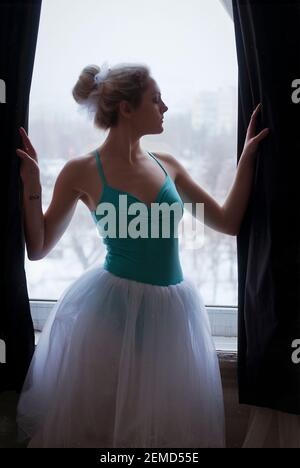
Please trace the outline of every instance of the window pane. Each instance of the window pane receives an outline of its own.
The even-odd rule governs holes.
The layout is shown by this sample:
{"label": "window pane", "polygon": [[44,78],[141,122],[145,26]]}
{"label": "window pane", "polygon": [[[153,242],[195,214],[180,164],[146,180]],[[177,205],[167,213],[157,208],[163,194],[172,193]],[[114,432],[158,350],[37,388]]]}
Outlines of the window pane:
{"label": "window pane", "polygon": [[[100,65],[107,59],[111,65],[121,62],[141,62],[149,65],[169,109],[165,116],[164,133],[144,137],[141,142],[144,149],[151,151],[167,151],[180,160],[197,182],[219,202],[223,203],[231,186],[236,168],[237,86],[237,70],[233,23],[219,0],[191,0],[184,2],[154,0],[142,3],[137,0],[123,0],[75,2],[70,0],[43,0],[30,103],[29,135],[38,153],[41,170],[44,212],[50,203],[55,179],[65,162],[75,156],[83,155],[99,146],[108,134],[95,129],[92,122],[80,111],[70,92],[84,66],[94,63]],[[46,258],[35,262],[26,260],[29,294],[32,299],[57,299],[66,287],[90,266],[103,263],[105,251],[92,217],[83,203],[79,202],[71,224],[58,244]],[[236,239],[205,227],[204,245],[196,250],[188,250],[181,244],[181,260],[184,273],[193,277],[207,305],[237,305]]]}

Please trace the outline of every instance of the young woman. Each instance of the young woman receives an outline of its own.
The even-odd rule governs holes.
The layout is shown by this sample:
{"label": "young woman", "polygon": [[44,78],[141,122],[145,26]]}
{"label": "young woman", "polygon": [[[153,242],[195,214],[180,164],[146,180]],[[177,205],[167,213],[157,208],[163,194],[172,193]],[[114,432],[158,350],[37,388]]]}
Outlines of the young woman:
{"label": "young woman", "polygon": [[[107,248],[105,263],[87,271],[68,287],[56,304],[43,330],[26,378],[18,406],[18,425],[31,440],[28,447],[221,447],[225,446],[223,399],[218,362],[203,299],[191,281],[183,277],[178,254],[178,239],[173,228],[168,237],[134,237],[127,235],[105,236],[102,222],[106,214],[103,206],[115,209],[118,215],[123,212],[125,197],[128,210],[128,225],[132,218],[132,209],[137,206],[152,227],[150,215],[158,204],[180,206],[182,218],[183,202],[204,203],[204,219],[207,226],[229,235],[237,235],[247,204],[252,180],[255,150],[267,133],[266,129],[255,137],[255,121],[259,108],[253,114],[234,183],[226,202],[221,207],[193,180],[182,165],[171,154],[146,152],[140,145],[142,135],[163,133],[163,117],[168,108],[163,101],[157,84],[147,66],[136,64],[119,64],[111,69],[88,66],[82,72],[73,90],[75,100],[93,112],[95,125],[110,132],[103,144],[91,153],[67,162],[57,178],[51,203],[44,215],[42,210],[41,188],[37,155],[24,129],[20,129],[25,149],[16,151],[22,160],[21,173],[24,185],[25,235],[29,260],[38,260],[46,256],[57,243],[69,224],[79,199],[84,202],[101,231]],[[111,217],[119,229],[118,216]],[[166,222],[162,215],[158,222]]]}

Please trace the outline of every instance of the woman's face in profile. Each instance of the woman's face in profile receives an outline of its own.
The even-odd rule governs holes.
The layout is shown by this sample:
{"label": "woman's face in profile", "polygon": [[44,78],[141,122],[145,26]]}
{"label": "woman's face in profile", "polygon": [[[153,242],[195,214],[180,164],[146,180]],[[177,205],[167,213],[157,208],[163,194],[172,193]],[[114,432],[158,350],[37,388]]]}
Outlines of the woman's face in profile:
{"label": "woman's face in profile", "polygon": [[164,116],[164,114],[168,109],[168,108],[162,99],[160,90],[156,82],[153,78],[149,78],[149,83],[147,88],[143,95],[142,101],[138,109],[134,113],[134,123],[136,127],[138,132],[144,135],[149,134],[157,134],[163,132],[163,124],[162,120]]}

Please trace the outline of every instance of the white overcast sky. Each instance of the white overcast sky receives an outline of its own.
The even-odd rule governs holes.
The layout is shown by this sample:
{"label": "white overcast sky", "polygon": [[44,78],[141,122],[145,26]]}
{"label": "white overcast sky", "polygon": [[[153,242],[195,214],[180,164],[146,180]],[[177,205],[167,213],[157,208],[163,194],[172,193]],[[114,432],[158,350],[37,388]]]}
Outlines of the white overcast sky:
{"label": "white overcast sky", "polygon": [[205,90],[215,90],[223,86],[237,86],[237,65],[233,22],[222,6],[219,0],[51,0],[43,0],[42,7],[31,94],[31,117],[35,116],[40,110],[71,115],[77,113],[77,106],[71,95],[71,91],[81,70],[87,65],[95,63],[99,65],[106,60],[112,65],[121,62],[142,62],[148,65],[162,92],[162,96],[169,108],[169,112],[183,110],[189,106],[198,91]]}

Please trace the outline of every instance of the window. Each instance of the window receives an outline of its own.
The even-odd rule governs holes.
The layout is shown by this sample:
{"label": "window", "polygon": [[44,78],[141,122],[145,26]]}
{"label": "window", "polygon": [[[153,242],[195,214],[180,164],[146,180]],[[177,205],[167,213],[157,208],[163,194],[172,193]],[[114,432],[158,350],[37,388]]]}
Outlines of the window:
{"label": "window", "polygon": [[[94,0],[75,2],[68,0],[43,0],[30,103],[29,135],[38,153],[41,171],[44,212],[50,203],[55,179],[66,160],[86,153],[102,143],[107,133],[95,129],[92,123],[79,110],[70,93],[81,70],[88,64],[95,63],[99,65],[107,59],[111,64],[134,61],[148,64],[161,90],[163,98],[169,109],[165,117],[163,134],[143,137],[142,148],[152,151],[160,150],[170,152],[192,173],[195,180],[219,202],[223,203],[234,178],[236,167],[237,93],[237,65],[233,22],[219,0],[212,0],[181,2],[153,0],[143,5],[137,0],[101,2]],[[59,243],[44,260],[33,262],[26,259],[26,268],[30,298],[35,300],[58,299],[64,289],[90,266],[103,263],[105,250],[89,211],[80,201],[71,224]],[[237,291],[236,239],[205,227],[205,241],[203,246],[195,251],[181,248],[181,260],[184,273],[193,274],[193,279],[208,306],[237,307]]]}

